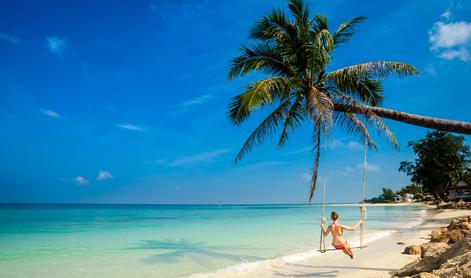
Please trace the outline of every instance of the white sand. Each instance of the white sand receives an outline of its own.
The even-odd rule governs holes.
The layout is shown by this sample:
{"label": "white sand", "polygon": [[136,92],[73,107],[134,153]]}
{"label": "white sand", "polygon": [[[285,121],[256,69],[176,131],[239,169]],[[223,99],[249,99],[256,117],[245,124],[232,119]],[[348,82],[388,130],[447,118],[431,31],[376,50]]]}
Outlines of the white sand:
{"label": "white sand", "polygon": [[[238,269],[232,269],[203,276],[206,277],[300,277],[390,277],[396,271],[406,264],[417,259],[418,256],[401,254],[406,246],[414,244],[420,244],[429,240],[429,235],[432,230],[440,226],[445,226],[454,218],[469,215],[471,214],[471,210],[454,210],[438,211],[430,208],[424,216],[425,222],[420,225],[404,231],[394,233],[375,241],[368,243],[368,248],[362,250],[358,249],[355,250],[356,257],[353,261],[340,251],[328,252],[324,254],[313,255],[314,250],[306,254],[304,260],[303,257],[291,258],[287,257],[279,261],[279,263],[271,261],[261,262],[255,267],[245,267]],[[406,245],[398,245],[397,242],[404,242]]]}

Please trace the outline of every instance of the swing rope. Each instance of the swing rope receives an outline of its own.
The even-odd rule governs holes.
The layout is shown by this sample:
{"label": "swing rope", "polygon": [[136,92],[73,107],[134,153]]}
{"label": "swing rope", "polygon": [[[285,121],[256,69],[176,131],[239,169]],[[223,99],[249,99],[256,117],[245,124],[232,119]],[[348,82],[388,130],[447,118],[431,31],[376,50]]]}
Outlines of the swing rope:
{"label": "swing rope", "polygon": [[[322,208],[322,214],[321,223],[322,225],[322,221],[325,217],[325,211],[326,191],[326,153],[327,149],[326,144],[326,135],[324,134],[323,142],[324,146],[324,151],[323,164],[324,162],[323,171],[323,189]],[[323,234],[323,229],[321,226],[320,237],[320,246],[319,250],[323,253],[327,251],[326,250],[325,238]]]}
{"label": "swing rope", "polygon": [[363,168],[362,187],[361,204],[360,208],[361,214],[361,218],[362,222],[360,226],[360,248],[363,248],[363,241],[364,229],[365,209],[365,205],[364,201],[365,201],[366,181],[366,172],[367,162],[366,158],[367,150],[367,139],[365,135],[364,142],[364,155]]}

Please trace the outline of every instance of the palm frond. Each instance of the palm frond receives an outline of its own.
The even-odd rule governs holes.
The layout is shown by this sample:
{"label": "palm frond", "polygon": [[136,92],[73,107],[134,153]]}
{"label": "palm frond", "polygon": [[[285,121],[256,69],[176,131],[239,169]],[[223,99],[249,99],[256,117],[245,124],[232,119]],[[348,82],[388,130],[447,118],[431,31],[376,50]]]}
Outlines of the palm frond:
{"label": "palm frond", "polygon": [[370,118],[371,125],[374,126],[376,131],[377,131],[378,135],[382,135],[385,136],[390,145],[396,150],[399,150],[399,144],[394,134],[387,125],[380,117],[373,113],[374,116]]}
{"label": "palm frond", "polygon": [[331,125],[333,112],[334,110],[334,106],[332,101],[330,97],[326,94],[320,91],[314,86],[312,86],[309,91],[307,95],[307,105],[312,118],[317,124],[317,122],[322,125],[322,128],[327,129]]}
{"label": "palm frond", "polygon": [[362,22],[362,21],[366,19],[367,18],[363,16],[359,16],[345,22],[341,24],[335,32],[333,36],[334,44],[337,44],[336,45],[341,43],[348,42],[352,35],[353,35],[357,28],[357,24]]}
{"label": "palm frond", "polygon": [[325,62],[330,60],[330,57],[327,51],[324,51],[321,46],[317,43],[313,43],[306,46],[305,49],[306,56],[306,60],[308,63],[310,74],[310,79],[316,81],[317,77],[321,72],[325,72],[326,64]]}
{"label": "palm frond", "polygon": [[329,52],[333,49],[333,39],[330,33],[327,29],[323,29],[318,32],[317,37],[319,45],[320,45],[326,50]]}
{"label": "palm frond", "polygon": [[314,25],[315,31],[326,30],[328,30],[328,21],[327,17],[321,14],[316,14],[314,18]]}
{"label": "palm frond", "polygon": [[363,102],[369,105],[374,106],[380,106],[384,100],[381,82],[378,80],[371,79],[364,75],[346,74],[342,72],[333,71],[335,72],[327,74],[324,79],[329,87],[333,87],[347,94],[357,98]]}
{"label": "palm frond", "polygon": [[230,67],[228,75],[229,80],[243,76],[253,71],[259,71],[273,75],[294,76],[296,73],[292,66],[285,62],[280,49],[266,43],[257,43],[259,44],[254,44],[241,48],[242,55],[233,58]]}
{"label": "palm frond", "polygon": [[298,79],[289,77],[273,77],[250,83],[248,89],[243,93],[233,98],[229,104],[229,114],[232,121],[235,125],[240,125],[250,114],[254,110],[262,107],[268,104],[272,104],[277,100],[283,100],[289,97],[291,92],[298,86]]}
{"label": "palm frond", "polygon": [[274,111],[270,113],[268,117],[264,119],[261,123],[250,135],[246,140],[237,155],[235,161],[236,162],[240,161],[244,157],[246,153],[250,152],[253,148],[255,146],[262,143],[265,137],[273,134],[285,118],[291,104],[291,98],[288,98],[281,103]]}
{"label": "palm frond", "polygon": [[303,103],[303,99],[304,99],[303,95],[298,95],[298,96],[293,104],[290,109],[286,116],[283,129],[279,141],[278,146],[281,147],[285,144],[288,138],[288,133],[299,127],[303,122],[305,120],[306,114],[305,108]]}
{"label": "palm frond", "polygon": [[388,77],[388,76],[403,77],[420,74],[416,68],[409,64],[398,62],[378,61],[380,62],[369,62],[356,65],[350,66],[333,71],[327,75],[345,76],[350,75],[361,76],[365,76],[372,79],[380,78],[382,79]]}
{"label": "palm frond", "polygon": [[293,38],[297,36],[297,31],[296,27],[285,15],[283,11],[275,9],[274,8],[269,15],[264,17],[254,26],[250,32],[249,38],[256,39],[264,41],[269,41],[279,39],[285,37],[289,38]]}
{"label": "palm frond", "polygon": [[340,126],[349,134],[359,138],[361,142],[367,141],[368,147],[376,149],[376,145],[372,139],[368,130],[361,120],[356,117],[355,114],[347,112],[338,112],[334,114],[334,122]]}
{"label": "palm frond", "polygon": [[307,56],[310,62],[311,70],[311,78],[314,78],[314,75],[324,72],[331,60],[330,54],[332,51],[334,46],[332,36],[327,28],[326,18],[320,15],[317,15],[317,20],[314,28],[310,30],[308,38],[310,43],[305,47]]}
{"label": "palm frond", "polygon": [[288,4],[288,6],[291,11],[291,12],[296,19],[298,26],[301,26],[305,28],[308,26],[309,20],[309,10],[306,4],[305,4],[303,0],[290,0]]}

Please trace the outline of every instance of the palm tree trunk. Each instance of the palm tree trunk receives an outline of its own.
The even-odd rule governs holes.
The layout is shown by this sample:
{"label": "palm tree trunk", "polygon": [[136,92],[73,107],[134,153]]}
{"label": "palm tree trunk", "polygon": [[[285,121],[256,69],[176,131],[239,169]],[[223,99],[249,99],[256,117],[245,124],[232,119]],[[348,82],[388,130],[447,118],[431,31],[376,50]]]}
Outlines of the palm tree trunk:
{"label": "palm tree trunk", "polygon": [[[399,111],[395,110],[377,107],[367,107],[379,117],[380,117],[402,122],[405,123],[422,127],[434,129],[438,130],[458,133],[471,135],[471,123],[467,122],[450,120],[418,115]],[[354,105],[343,104],[339,103],[334,103],[334,110],[340,112],[348,112],[358,114],[362,114],[362,108]]]}

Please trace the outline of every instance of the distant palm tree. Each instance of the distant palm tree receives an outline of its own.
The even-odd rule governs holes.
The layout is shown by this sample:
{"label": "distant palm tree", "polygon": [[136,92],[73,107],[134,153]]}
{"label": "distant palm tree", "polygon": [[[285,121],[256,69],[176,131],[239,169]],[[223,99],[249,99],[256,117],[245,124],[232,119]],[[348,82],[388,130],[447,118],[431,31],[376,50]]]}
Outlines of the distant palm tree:
{"label": "distant palm tree", "polygon": [[313,126],[315,158],[309,201],[315,191],[320,153],[321,133],[327,133],[332,125],[339,125],[351,134],[358,136],[367,142],[370,147],[375,147],[365,124],[386,135],[392,145],[397,146],[396,138],[380,118],[384,117],[412,124],[451,131],[460,132],[460,128],[471,133],[471,124],[425,117],[377,107],[383,100],[382,88],[380,80],[390,76],[403,77],[419,74],[412,65],[398,62],[370,62],[351,66],[327,72],[333,52],[339,45],[348,41],[356,29],[356,25],[366,17],[356,17],[341,24],[333,34],[329,31],[327,18],[317,13],[312,19],[308,6],[301,0],[290,0],[288,6],[293,18],[287,18],[283,11],[274,9],[270,14],[262,18],[250,32],[251,43],[241,49],[241,55],[233,58],[228,76],[231,80],[254,71],[259,71],[271,77],[250,83],[244,93],[233,98],[229,106],[231,120],[235,125],[239,125],[250,116],[252,111],[268,105],[276,104],[276,108],[261,123],[246,140],[236,158],[237,162],[256,145],[262,143],[264,138],[281,128],[279,146],[283,146],[288,138],[288,133],[298,127],[306,120],[311,120]]}

